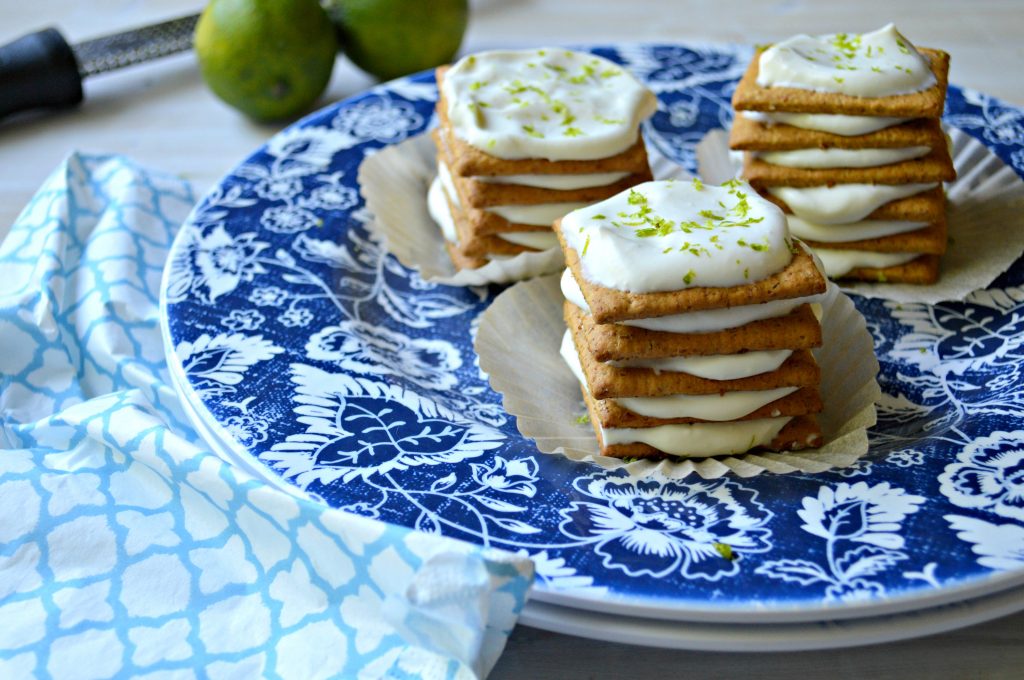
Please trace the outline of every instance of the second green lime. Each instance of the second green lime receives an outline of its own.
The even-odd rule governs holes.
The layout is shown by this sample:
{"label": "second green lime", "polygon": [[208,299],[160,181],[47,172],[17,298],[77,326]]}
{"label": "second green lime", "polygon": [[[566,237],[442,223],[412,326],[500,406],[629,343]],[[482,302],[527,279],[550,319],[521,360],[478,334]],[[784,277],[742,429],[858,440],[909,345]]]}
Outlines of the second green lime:
{"label": "second green lime", "polygon": [[460,47],[468,18],[468,0],[323,0],[324,8],[337,28],[342,50],[357,66],[382,80],[387,80],[437,66],[449,62]]}

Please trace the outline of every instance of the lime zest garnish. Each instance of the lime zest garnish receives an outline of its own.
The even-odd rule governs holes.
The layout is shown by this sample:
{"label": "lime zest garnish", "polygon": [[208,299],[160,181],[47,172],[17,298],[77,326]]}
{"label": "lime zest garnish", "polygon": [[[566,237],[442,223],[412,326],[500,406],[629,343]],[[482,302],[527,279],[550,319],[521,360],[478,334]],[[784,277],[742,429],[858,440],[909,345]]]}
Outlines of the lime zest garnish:
{"label": "lime zest garnish", "polygon": [[723,559],[730,561],[737,559],[737,557],[729,544],[714,541],[713,546]]}

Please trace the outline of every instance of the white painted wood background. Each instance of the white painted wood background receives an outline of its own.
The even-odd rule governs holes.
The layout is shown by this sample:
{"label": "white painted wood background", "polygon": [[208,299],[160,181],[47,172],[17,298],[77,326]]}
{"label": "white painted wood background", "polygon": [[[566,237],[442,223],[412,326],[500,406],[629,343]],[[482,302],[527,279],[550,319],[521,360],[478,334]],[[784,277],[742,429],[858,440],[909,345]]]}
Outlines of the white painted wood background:
{"label": "white painted wood background", "polygon": [[[843,2],[804,0],[688,0],[472,0],[472,19],[463,49],[468,52],[492,47],[609,41],[712,41],[754,43],[777,40],[797,32],[862,32],[892,21],[915,43],[944,49],[952,54],[951,81],[1024,106],[1024,0],[847,0]],[[191,180],[200,194],[279,128],[250,123],[204,89],[190,53],[153,64],[87,80],[85,106],[55,115],[23,118],[0,125],[0,238],[47,174],[72,150],[124,153],[148,165],[177,173]],[[653,677],[664,678],[755,678],[766,680],[801,678],[1024,678],[1024,613],[947,634],[892,644],[836,651],[778,654],[724,654],[648,649],[594,641],[519,627],[491,676],[496,679]],[[0,0],[0,44],[44,26],[57,25],[71,42],[196,11],[203,5],[195,0]],[[357,93],[374,82],[340,59],[323,104]]]}

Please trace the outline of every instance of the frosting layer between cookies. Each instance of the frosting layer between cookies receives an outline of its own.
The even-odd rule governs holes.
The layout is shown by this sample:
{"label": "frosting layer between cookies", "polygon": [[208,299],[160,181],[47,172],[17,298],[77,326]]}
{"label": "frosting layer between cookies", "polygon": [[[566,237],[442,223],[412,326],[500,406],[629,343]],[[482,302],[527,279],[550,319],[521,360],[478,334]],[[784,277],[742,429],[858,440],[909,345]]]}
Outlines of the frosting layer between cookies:
{"label": "frosting layer between cookies", "polygon": [[513,175],[483,176],[472,177],[473,180],[493,184],[508,184],[560,190],[571,190],[583,188],[606,186],[617,182],[629,176],[630,172],[609,172],[605,173],[592,173],[559,175],[553,174]]}
{"label": "frosting layer between cookies", "polygon": [[899,148],[873,149],[848,149],[838,148],[822,149],[812,148],[783,151],[763,151],[753,152],[755,157],[772,164],[791,168],[858,168],[882,166],[922,157],[930,153],[931,149],[926,146],[911,146]]}
{"label": "frosting layer between cookies", "polygon": [[576,202],[562,202],[531,205],[516,205],[494,206],[486,208],[484,210],[498,215],[511,223],[538,226],[550,226],[556,220],[579,208],[586,206],[586,203]]}
{"label": "frosting layer between cookies", "polygon": [[533,50],[483,52],[463,58],[445,73],[442,84],[442,94],[447,103],[447,114],[454,134],[485,153],[504,159],[539,158],[551,160],[587,160],[614,156],[636,143],[639,123],[657,109],[656,96],[620,66],[596,55],[555,48]]}
{"label": "frosting layer between cookies", "polygon": [[[741,418],[800,389],[796,386],[754,391],[735,391],[706,395],[678,394],[659,397],[618,397],[613,400],[622,407],[639,415],[662,419],[679,418],[694,418],[711,421],[729,421]],[[559,353],[581,384],[587,385],[579,357],[570,333],[565,331]]]}
{"label": "frosting layer between cookies", "polygon": [[545,250],[557,247],[558,243],[557,238],[553,232],[509,232],[495,234],[497,237],[514,244],[526,246],[538,250]]}
{"label": "frosting layer between cookies", "polygon": [[885,268],[901,265],[920,257],[921,253],[883,252],[871,252],[867,251],[824,249],[819,247],[814,250],[821,261],[828,276],[834,278],[841,277],[853,270],[859,268]]}
{"label": "frosting layer between cookies", "polygon": [[793,350],[767,350],[728,355],[712,355],[682,356],[653,359],[639,358],[607,362],[611,365],[620,368],[644,368],[653,370],[656,374],[673,372],[684,373],[698,377],[713,380],[731,380],[759,375],[777,370],[792,354]]}
{"label": "frosting layer between cookies", "polygon": [[783,124],[798,128],[823,132],[844,136],[860,136],[907,122],[909,118],[874,116],[857,116],[838,114],[822,114],[754,111],[741,111],[740,115],[754,121],[767,124]]}
{"label": "frosting layer between cookies", "polygon": [[780,417],[716,423],[673,424],[644,428],[605,428],[598,424],[604,445],[643,443],[667,454],[696,457],[727,455],[742,453],[755,448],[769,445],[792,418]]}
{"label": "frosting layer between cookies", "polygon": [[816,36],[798,35],[769,47],[760,56],[757,84],[762,87],[785,87],[876,98],[922,91],[934,85],[936,80],[928,62],[891,23],[873,32],[858,35],[843,33]]}
{"label": "frosting layer between cookies", "polygon": [[844,184],[832,186],[820,186],[800,188],[776,186],[767,188],[768,192],[784,201],[794,214],[806,220],[820,224],[839,224],[861,221],[881,206],[892,201],[921,193],[937,187],[939,183],[915,183],[890,185],[872,184]]}
{"label": "frosting layer between cookies", "polygon": [[644,183],[601,202],[572,212],[562,219],[561,232],[568,246],[578,253],[584,277],[589,281],[611,289],[637,293],[673,291],[693,287],[727,287],[759,281],[785,268],[792,259],[784,215],[776,206],[760,197],[744,182],[732,180],[720,186],[670,180]]}
{"label": "frosting layer between cookies", "polygon": [[789,215],[788,222],[791,234],[803,240],[809,241],[838,243],[880,238],[917,230],[930,225],[925,221],[875,220],[866,220],[836,225],[822,225],[804,219],[795,215]]}

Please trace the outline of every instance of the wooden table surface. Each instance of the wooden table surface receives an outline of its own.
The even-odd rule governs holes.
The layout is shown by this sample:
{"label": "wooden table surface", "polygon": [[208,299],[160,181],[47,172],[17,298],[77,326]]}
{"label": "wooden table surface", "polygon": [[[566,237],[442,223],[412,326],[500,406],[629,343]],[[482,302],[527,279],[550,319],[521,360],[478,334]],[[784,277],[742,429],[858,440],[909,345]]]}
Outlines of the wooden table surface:
{"label": "wooden table surface", "polygon": [[[1024,107],[1024,0],[864,0],[840,2],[805,0],[694,0],[675,2],[651,0],[471,0],[472,16],[463,51],[495,47],[607,41],[706,41],[756,43],[781,39],[794,33],[863,32],[892,21],[915,43],[944,49],[952,54],[951,82],[995,95]],[[279,128],[249,122],[205,90],[190,53],[159,62],[87,80],[85,106],[55,115],[22,117],[0,125],[0,237],[51,170],[72,150],[126,154],[147,165],[177,173],[192,181],[200,194]],[[681,652],[613,644],[518,627],[493,673],[492,678],[705,677],[754,677],[765,680],[799,677],[870,678],[1006,678],[1024,675],[1024,613],[951,633],[893,644],[834,651],[776,654]],[[1,1],[0,44],[43,26],[58,25],[71,42],[196,11],[203,5],[195,0],[36,0],[29,2]],[[373,84],[372,80],[340,59],[323,103],[349,96]]]}

